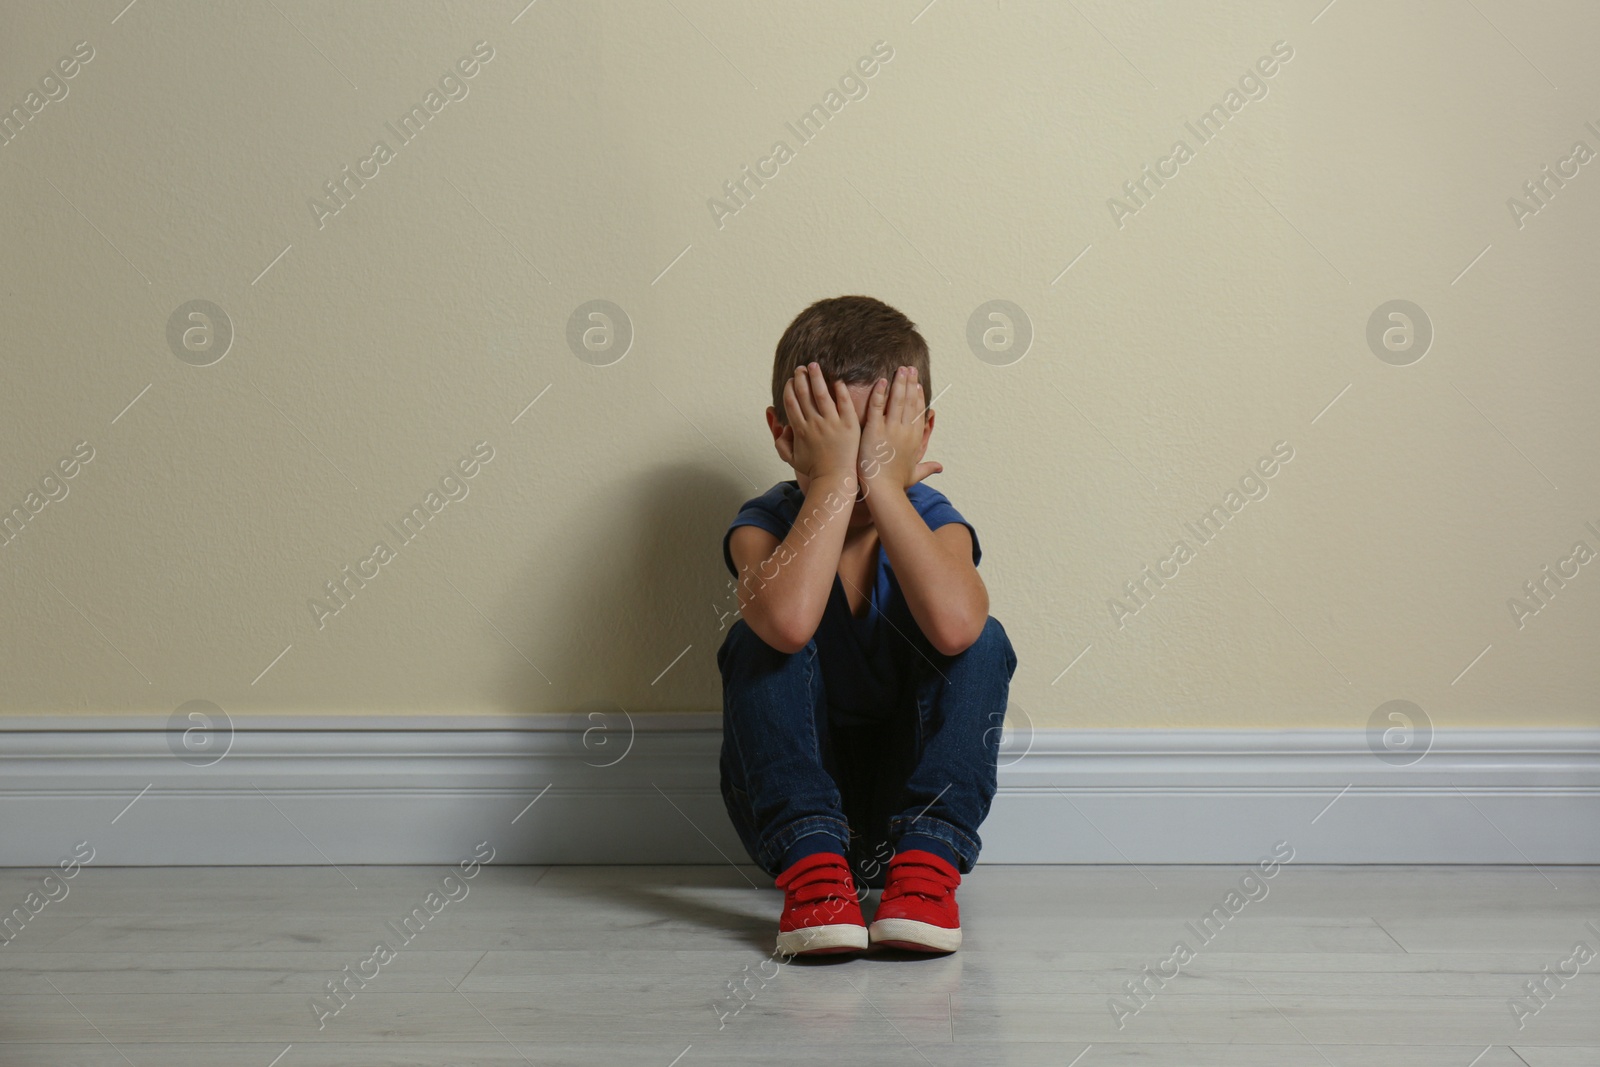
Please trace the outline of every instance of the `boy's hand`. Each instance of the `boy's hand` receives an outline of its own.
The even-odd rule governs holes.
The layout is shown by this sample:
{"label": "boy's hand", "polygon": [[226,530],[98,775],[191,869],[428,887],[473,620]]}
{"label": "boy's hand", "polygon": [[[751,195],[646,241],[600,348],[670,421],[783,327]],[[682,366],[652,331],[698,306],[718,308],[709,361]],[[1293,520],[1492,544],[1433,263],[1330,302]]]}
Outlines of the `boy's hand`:
{"label": "boy's hand", "polygon": [[893,380],[880,379],[875,385],[867,404],[867,421],[861,432],[861,443],[858,461],[869,499],[873,488],[891,487],[903,490],[944,468],[938,462],[919,462],[926,420],[926,405],[915,367],[903,366],[897,369]]}
{"label": "boy's hand", "polygon": [[854,404],[844,383],[836,380],[831,391],[817,362],[797,367],[795,374],[784,386],[783,399],[791,436],[789,461],[797,473],[816,479],[828,475],[844,476],[854,487],[861,432]]}

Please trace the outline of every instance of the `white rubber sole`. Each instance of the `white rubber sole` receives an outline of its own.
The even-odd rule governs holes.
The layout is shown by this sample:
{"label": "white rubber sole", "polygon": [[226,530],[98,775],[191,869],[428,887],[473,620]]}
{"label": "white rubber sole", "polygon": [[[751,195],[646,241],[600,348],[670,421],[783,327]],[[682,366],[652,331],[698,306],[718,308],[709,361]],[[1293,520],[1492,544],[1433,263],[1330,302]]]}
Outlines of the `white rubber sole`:
{"label": "white rubber sole", "polygon": [[950,929],[915,920],[900,918],[886,918],[872,923],[869,930],[871,944],[882,947],[927,952],[952,952],[958,950],[963,940],[960,928]]}
{"label": "white rubber sole", "polygon": [[869,943],[868,932],[865,926],[854,924],[833,924],[801,928],[795,930],[780,932],[777,937],[777,952],[787,955],[805,955],[867,950]]}

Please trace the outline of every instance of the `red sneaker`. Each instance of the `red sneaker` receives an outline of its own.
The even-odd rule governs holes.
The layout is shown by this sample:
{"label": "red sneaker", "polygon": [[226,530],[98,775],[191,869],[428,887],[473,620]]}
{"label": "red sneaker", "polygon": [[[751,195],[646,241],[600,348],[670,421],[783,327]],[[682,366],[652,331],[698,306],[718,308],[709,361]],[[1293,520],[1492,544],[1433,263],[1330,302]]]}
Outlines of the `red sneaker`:
{"label": "red sneaker", "polygon": [[860,951],[868,948],[868,936],[848,864],[841,854],[822,852],[803,857],[777,876],[776,883],[786,894],[776,949],[782,954],[807,955]]}
{"label": "red sneaker", "polygon": [[894,854],[889,861],[889,875],[869,934],[872,945],[924,952],[952,952],[960,947],[962,939],[955,891],[962,878],[956,868],[937,855],[921,850],[910,850]]}

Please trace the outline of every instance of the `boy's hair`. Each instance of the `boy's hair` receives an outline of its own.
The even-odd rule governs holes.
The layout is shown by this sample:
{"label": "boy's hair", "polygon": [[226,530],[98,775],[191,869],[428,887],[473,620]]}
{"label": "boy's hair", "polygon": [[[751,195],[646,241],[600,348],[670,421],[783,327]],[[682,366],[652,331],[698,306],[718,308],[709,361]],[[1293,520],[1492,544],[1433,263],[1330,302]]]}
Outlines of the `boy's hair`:
{"label": "boy's hair", "polygon": [[801,365],[817,361],[830,387],[835,380],[851,384],[871,384],[881,377],[893,380],[895,368],[901,365],[916,367],[926,402],[933,396],[927,343],[904,313],[872,297],[855,295],[821,299],[800,313],[790,324],[777,344],[772,379],[772,401],[780,424],[788,425],[782,394],[786,383]]}

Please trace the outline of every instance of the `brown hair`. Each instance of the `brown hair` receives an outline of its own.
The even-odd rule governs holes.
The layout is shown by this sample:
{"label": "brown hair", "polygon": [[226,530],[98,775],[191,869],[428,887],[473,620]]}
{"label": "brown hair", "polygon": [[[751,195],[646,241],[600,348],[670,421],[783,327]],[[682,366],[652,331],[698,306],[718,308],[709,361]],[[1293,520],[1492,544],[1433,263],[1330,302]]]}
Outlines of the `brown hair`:
{"label": "brown hair", "polygon": [[926,402],[933,395],[927,343],[904,313],[872,297],[855,295],[820,299],[795,317],[777,344],[773,371],[772,400],[780,424],[788,425],[783,400],[784,385],[801,365],[816,361],[828,383],[870,384],[881,378],[893,379],[895,368],[901,365],[916,367]]}

